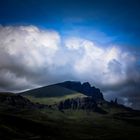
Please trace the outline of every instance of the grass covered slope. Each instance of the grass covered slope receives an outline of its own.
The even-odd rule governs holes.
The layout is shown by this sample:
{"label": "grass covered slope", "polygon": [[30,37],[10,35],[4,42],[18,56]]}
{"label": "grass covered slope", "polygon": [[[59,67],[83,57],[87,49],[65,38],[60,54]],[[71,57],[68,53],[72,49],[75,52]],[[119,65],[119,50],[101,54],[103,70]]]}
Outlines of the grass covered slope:
{"label": "grass covered slope", "polygon": [[140,139],[140,125],[137,123],[140,121],[140,117],[139,119],[132,118],[136,121],[136,124],[130,123],[121,118],[121,117],[118,119],[109,114],[105,115],[103,115],[93,112],[89,112],[81,110],[74,111],[70,110],[66,110],[63,112],[61,112],[57,110],[48,109],[32,110],[22,110],[21,108],[21,111],[15,113],[11,112],[7,112],[5,113],[0,111],[0,139],[5,140],[40,140],[58,140],[60,139],[65,140],[65,139],[69,140],[73,139],[74,140],[113,140],[120,139],[135,140]]}
{"label": "grass covered slope", "polygon": [[85,97],[87,96],[83,94],[76,91],[65,88],[58,85],[51,85],[49,86],[43,87],[35,89],[20,93],[20,95],[21,95],[27,98],[33,102],[37,102],[43,104],[51,105],[67,99],[75,98],[80,97],[78,98]]}
{"label": "grass covered slope", "polygon": [[[17,94],[7,93],[0,93],[0,139],[5,140],[52,140],[66,139],[67,140],[113,140],[120,139],[135,140],[140,139],[140,112],[126,107],[115,102],[108,102],[104,100],[100,102],[95,103],[89,95],[88,97],[76,91],[57,85],[51,85]],[[78,103],[76,108],[71,107],[67,108],[59,109],[59,106],[55,107],[52,104],[58,103],[63,100],[63,105],[68,106],[69,104],[73,106],[73,103]],[[108,113],[102,113],[98,110],[100,108]],[[37,105],[36,102],[42,103]],[[48,105],[42,105],[46,103]],[[53,106],[47,106],[51,104]],[[92,107],[92,110],[89,108]]]}
{"label": "grass covered slope", "polygon": [[[1,98],[0,107],[0,139],[3,140],[60,140],[58,139],[67,140],[113,140],[120,139],[135,140],[140,139],[140,111],[128,110],[120,106],[119,107],[115,104],[105,103],[101,106],[109,112],[105,115],[96,112],[85,110],[76,110],[68,109],[61,111],[57,109],[49,108],[33,108],[35,107],[30,108],[31,105],[29,101],[24,98],[20,97],[20,95],[10,94],[2,93],[4,94],[0,94],[0,100]],[[18,102],[22,102],[21,106]]]}

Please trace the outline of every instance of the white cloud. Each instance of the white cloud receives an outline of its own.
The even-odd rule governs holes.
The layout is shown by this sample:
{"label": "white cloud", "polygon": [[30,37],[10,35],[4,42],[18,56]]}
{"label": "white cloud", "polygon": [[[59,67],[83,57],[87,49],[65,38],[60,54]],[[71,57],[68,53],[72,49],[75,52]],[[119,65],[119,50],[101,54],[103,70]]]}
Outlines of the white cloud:
{"label": "white cloud", "polygon": [[[68,39],[68,41],[66,41],[66,47],[68,47],[68,50],[72,51],[73,50],[74,51],[73,56],[75,58],[76,58],[74,62],[73,63],[74,71],[78,77],[80,77],[81,80],[86,80],[96,84],[104,86],[109,85],[107,86],[112,85],[118,84],[123,81],[127,80],[127,78],[128,78],[126,74],[127,68],[130,64],[135,62],[134,56],[132,55],[128,52],[124,52],[119,49],[121,48],[115,47],[116,46],[106,48],[100,47],[96,45],[91,41],[82,39],[76,39],[71,38],[73,39]],[[77,47],[74,45],[78,45]],[[79,55],[79,51],[81,52]],[[78,58],[77,56],[78,54]]]}
{"label": "white cloud", "polygon": [[[39,30],[37,27],[33,26],[23,26],[15,27],[11,26],[7,26],[5,27],[1,27],[0,30],[0,72],[5,71],[2,76],[6,79],[10,79],[12,74],[13,75],[12,80],[13,78],[13,83],[16,83],[17,80],[21,82],[24,85],[21,85],[25,88],[24,84],[26,84],[26,82],[23,83],[22,81],[25,81],[25,79],[32,80],[34,75],[41,75],[41,71],[42,73],[43,71],[45,76],[45,71],[44,71],[46,68],[49,69],[49,67],[53,67],[53,59],[58,49],[60,41],[60,37],[58,33],[54,31],[49,31]],[[31,88],[34,83],[34,82],[30,82]],[[19,86],[16,84],[15,88],[21,88]],[[6,85],[9,86],[9,84]]]}
{"label": "white cloud", "polygon": [[102,47],[97,45],[92,41],[80,38],[75,38],[73,37],[62,40],[60,35],[57,31],[43,30],[38,28],[34,26],[0,26],[0,80],[0,89],[3,90],[11,90],[11,91],[28,89],[33,87],[59,82],[66,80],[73,80],[88,81],[92,84],[97,86],[103,90],[114,90],[118,89],[122,86],[132,81],[138,82],[140,78],[138,75],[140,73],[138,69],[136,69],[136,57],[132,53],[127,51],[123,51],[117,46]]}

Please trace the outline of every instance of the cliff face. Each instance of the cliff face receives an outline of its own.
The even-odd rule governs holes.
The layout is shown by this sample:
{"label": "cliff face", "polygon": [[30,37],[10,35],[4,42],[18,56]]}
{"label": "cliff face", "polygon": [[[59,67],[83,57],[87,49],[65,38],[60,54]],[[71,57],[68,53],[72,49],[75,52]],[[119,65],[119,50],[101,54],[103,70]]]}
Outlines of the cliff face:
{"label": "cliff face", "polygon": [[98,106],[98,105],[94,100],[92,97],[84,97],[84,98],[68,99],[64,101],[61,101],[57,106],[59,110],[70,109],[75,110],[79,110],[79,109],[88,111],[92,111],[97,112],[102,114],[106,114],[107,112],[103,110],[99,107]]}
{"label": "cliff face", "polygon": [[87,97],[71,99],[68,99],[64,101],[61,101],[57,106],[59,110],[68,109],[75,109],[73,110],[77,109],[88,110],[98,112],[103,114],[107,113],[99,107],[98,108],[98,104],[99,104],[103,101],[105,101],[103,95],[99,89],[94,87],[90,87],[92,86],[87,82],[86,82],[82,84],[81,83],[81,82],[66,81],[66,82],[56,84],[62,87],[64,87],[68,89],[69,89],[82,93],[87,96]]}
{"label": "cliff face", "polygon": [[88,96],[91,96],[94,101],[97,101],[104,100],[103,95],[99,89],[94,87],[90,87],[92,86],[87,82],[86,82],[82,84],[80,83],[82,82],[65,81],[67,82],[60,83],[56,85],[58,85],[66,88],[80,92]]}

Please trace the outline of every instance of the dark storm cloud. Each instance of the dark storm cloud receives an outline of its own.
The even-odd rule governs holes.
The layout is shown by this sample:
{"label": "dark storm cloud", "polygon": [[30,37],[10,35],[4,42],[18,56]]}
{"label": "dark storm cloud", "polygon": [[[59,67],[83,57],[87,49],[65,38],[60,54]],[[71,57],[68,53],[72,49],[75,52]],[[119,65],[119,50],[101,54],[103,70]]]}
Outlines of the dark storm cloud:
{"label": "dark storm cloud", "polygon": [[139,103],[140,99],[140,82],[138,81],[134,83],[130,82],[129,81],[127,85],[127,81],[126,84],[123,86],[121,86],[114,90],[113,89],[109,91],[109,90],[104,94],[106,99],[111,100],[117,98],[118,98],[118,102],[130,107],[132,107],[136,109],[140,109],[140,101]]}

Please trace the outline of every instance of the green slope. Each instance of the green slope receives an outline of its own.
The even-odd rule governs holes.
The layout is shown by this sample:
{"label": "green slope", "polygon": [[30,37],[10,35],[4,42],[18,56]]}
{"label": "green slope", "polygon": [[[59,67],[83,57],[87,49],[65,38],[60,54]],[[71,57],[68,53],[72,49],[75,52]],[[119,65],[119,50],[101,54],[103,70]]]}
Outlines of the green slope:
{"label": "green slope", "polygon": [[120,117],[119,119],[109,114],[105,115],[103,115],[93,112],[88,112],[80,110],[74,111],[70,110],[66,110],[63,112],[59,112],[61,111],[51,109],[37,110],[22,110],[21,108],[21,111],[16,113],[10,112],[5,113],[0,111],[0,139],[5,140],[40,140],[57,140],[61,139],[72,140],[70,139],[77,140],[105,140],[120,139],[135,140],[140,139],[140,123],[139,125],[140,117],[138,116],[133,118],[129,117],[133,121],[135,121],[135,123],[131,123],[127,121]]}
{"label": "green slope", "polygon": [[52,85],[48,86],[35,89],[20,93],[20,95],[21,95],[27,98],[33,102],[38,102],[38,103],[51,105],[67,99],[75,98],[79,97],[80,98],[85,97],[87,96],[83,94],[76,91],[71,90],[60,86],[58,85]]}
{"label": "green slope", "polygon": [[[1,101],[0,102],[0,140],[56,140],[63,139],[69,140],[73,139],[74,140],[112,140],[120,139],[135,140],[140,139],[140,112],[131,110],[127,111],[122,110],[110,104],[104,103],[103,107],[107,109],[109,113],[104,115],[94,112],[86,110],[64,110],[63,112],[56,109],[48,108],[24,108],[21,106],[17,108],[15,105],[9,105],[8,103],[11,96],[17,99],[17,95],[9,93],[2,93],[0,96]],[[8,100],[3,100],[6,96]],[[5,103],[3,105],[2,101]]]}

